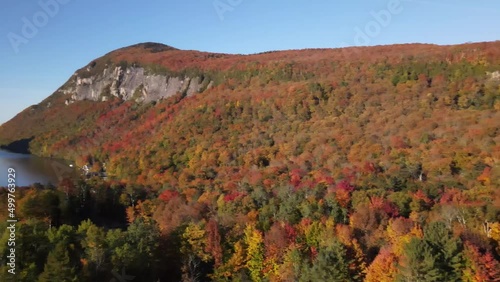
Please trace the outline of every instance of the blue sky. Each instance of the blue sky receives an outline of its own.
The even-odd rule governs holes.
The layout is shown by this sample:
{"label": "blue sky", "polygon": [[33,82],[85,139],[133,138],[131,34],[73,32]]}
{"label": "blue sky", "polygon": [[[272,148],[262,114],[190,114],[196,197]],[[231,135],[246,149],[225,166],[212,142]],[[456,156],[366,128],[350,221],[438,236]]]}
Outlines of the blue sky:
{"label": "blue sky", "polygon": [[245,54],[274,50],[312,48],[331,48],[347,46],[421,42],[425,43],[448,44],[500,40],[500,0],[317,0],[313,1],[285,0],[107,0],[2,0],[0,6],[0,123],[5,122],[26,107],[39,102],[52,93],[72,75],[75,70],[85,65],[93,59],[117,48],[141,42],[159,42],[183,49]]}

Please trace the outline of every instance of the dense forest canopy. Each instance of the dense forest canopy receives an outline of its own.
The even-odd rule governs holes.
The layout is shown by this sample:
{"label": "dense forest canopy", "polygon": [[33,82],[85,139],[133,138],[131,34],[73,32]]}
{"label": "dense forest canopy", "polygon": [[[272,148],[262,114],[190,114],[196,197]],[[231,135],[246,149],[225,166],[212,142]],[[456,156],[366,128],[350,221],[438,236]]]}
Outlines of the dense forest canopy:
{"label": "dense forest canopy", "polygon": [[[155,74],[185,76],[194,75],[213,81],[213,87],[189,98],[183,92],[167,99],[144,103],[114,98],[104,102],[82,100],[66,106],[66,95],[59,91],[0,126],[0,145],[29,139],[29,150],[36,155],[71,159],[80,167],[87,165],[93,173],[105,171],[108,178],[62,179],[59,184],[18,189],[20,260],[18,281],[108,281],[124,270],[138,281],[332,281],[500,281],[500,42],[447,46],[417,44],[336,49],[316,49],[273,52],[251,55],[232,55],[179,50],[165,45],[146,43],[120,49],[95,60],[77,72],[82,78],[95,75],[111,65],[121,68],[140,66]],[[0,242],[0,252],[6,253],[7,230]],[[10,279],[3,262],[2,281]],[[7,216],[5,205],[1,207],[2,223]]]}

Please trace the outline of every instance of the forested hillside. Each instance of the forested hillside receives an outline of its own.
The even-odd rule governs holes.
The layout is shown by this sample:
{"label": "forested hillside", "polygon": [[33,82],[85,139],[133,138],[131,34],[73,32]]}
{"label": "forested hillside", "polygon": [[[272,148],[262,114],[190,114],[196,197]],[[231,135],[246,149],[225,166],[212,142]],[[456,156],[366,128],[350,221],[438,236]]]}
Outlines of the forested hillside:
{"label": "forested hillside", "polygon": [[[119,68],[142,67],[152,74],[199,78],[207,84],[195,96],[180,92],[169,98],[144,103],[112,96],[104,101],[80,100],[67,104],[71,80],[52,95],[0,127],[0,144],[7,145],[26,139],[33,154],[74,160],[79,167],[88,164],[93,172],[106,171],[108,179],[65,179],[56,185],[23,190],[19,200],[22,223],[19,253],[22,272],[16,281],[56,281],[71,281],[107,281],[124,269],[138,281],[318,281],[500,281],[500,41],[452,46],[406,45],[270,52],[252,55],[230,55],[178,50],[161,44],[141,44],[111,52],[78,71],[77,75],[90,78],[110,66]],[[0,242],[0,251],[6,253],[7,230]]]}

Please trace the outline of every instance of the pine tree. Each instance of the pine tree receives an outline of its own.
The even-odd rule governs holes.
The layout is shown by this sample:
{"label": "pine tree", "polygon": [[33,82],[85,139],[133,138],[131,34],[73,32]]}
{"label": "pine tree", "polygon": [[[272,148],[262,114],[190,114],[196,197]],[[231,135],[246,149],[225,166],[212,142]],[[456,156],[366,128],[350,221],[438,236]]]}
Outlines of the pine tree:
{"label": "pine tree", "polygon": [[349,273],[349,263],[346,259],[347,256],[345,247],[340,242],[336,241],[329,246],[320,250],[316,258],[313,262],[312,266],[305,264],[303,268],[303,274],[298,280],[302,282],[327,281],[353,281]]}
{"label": "pine tree", "polygon": [[443,222],[435,222],[428,225],[424,232],[424,239],[433,250],[433,254],[438,258],[438,266],[446,281],[456,281],[460,279],[465,264],[462,252],[463,248],[462,242],[458,238],[454,238],[453,235]]}
{"label": "pine tree", "polygon": [[437,282],[446,281],[443,274],[438,267],[438,258],[433,253],[432,247],[424,240],[417,238],[412,238],[409,243],[405,245],[403,252],[403,257],[399,264],[400,272],[396,280],[401,282],[410,281],[420,281]]}
{"label": "pine tree", "polygon": [[71,264],[69,253],[64,243],[56,243],[55,249],[50,252],[47,259],[43,273],[39,277],[39,282],[49,282],[58,281],[62,282],[71,281],[77,281],[76,273],[75,269]]}

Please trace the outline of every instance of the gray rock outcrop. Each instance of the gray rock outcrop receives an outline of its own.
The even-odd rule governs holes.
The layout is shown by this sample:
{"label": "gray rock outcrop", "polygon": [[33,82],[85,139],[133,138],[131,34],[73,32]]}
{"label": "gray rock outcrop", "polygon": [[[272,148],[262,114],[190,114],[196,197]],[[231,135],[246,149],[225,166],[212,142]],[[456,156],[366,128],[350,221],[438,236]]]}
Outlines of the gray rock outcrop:
{"label": "gray rock outcrop", "polygon": [[78,73],[74,74],[67,86],[59,90],[61,92],[67,95],[72,95],[64,102],[67,105],[80,100],[106,101],[113,96],[126,100],[134,100],[138,102],[148,102],[170,97],[179,93],[183,93],[187,96],[191,96],[201,91],[204,85],[210,85],[210,82],[201,81],[201,77],[187,77],[171,76],[155,74],[147,74],[145,69],[140,67],[127,67],[125,70],[118,66],[113,68],[107,68],[100,74],[84,78],[79,76]]}

